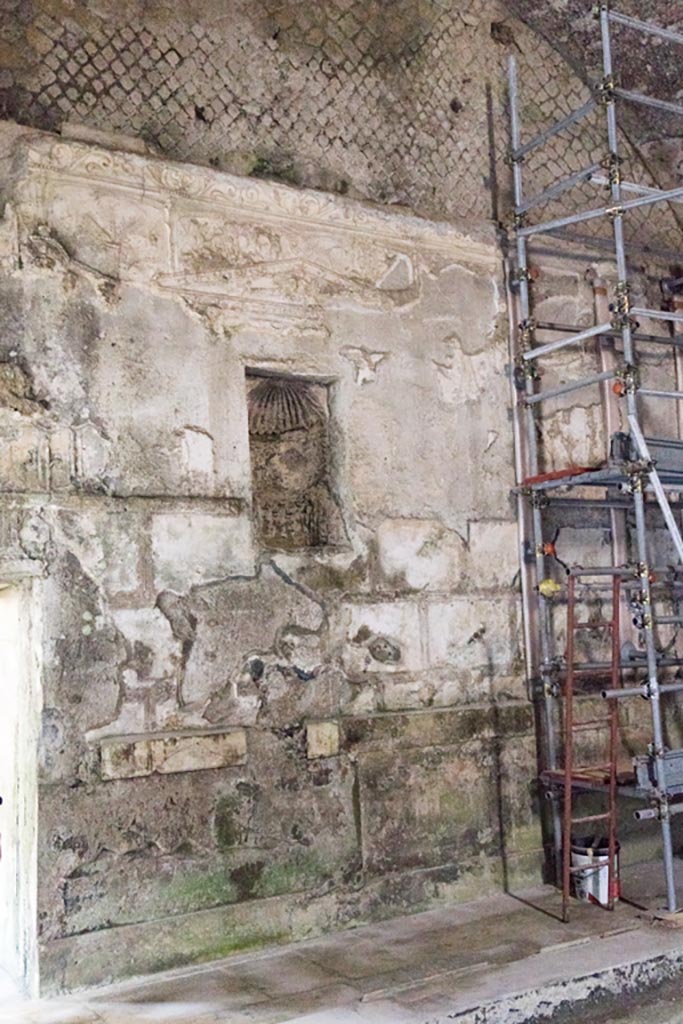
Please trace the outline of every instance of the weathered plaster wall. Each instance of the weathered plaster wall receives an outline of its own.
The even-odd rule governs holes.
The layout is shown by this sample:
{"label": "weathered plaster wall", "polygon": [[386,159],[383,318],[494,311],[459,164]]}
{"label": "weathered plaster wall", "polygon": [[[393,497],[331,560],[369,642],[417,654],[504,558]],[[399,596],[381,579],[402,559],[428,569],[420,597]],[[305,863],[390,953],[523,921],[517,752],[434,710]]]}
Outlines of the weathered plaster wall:
{"label": "weathered plaster wall", "polygon": [[[2,251],[1,466],[4,576],[43,575],[44,697],[39,826],[39,912],[43,986],[53,988],[220,955],[230,950],[476,894],[506,878],[538,876],[540,833],[533,817],[534,740],[520,657],[516,527],[508,493],[513,482],[504,315],[494,238],[373,210],[355,203],[8,128]],[[261,551],[252,526],[246,370],[289,374],[328,384],[333,484],[347,539],[325,550]]]}

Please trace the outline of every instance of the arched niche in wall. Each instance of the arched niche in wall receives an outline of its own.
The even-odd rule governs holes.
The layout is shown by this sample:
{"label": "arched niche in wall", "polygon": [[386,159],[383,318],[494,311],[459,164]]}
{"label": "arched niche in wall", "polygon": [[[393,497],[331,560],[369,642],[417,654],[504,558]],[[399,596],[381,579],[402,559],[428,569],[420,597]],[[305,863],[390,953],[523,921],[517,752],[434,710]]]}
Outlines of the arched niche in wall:
{"label": "arched niche in wall", "polygon": [[339,545],[346,540],[341,514],[332,487],[329,388],[325,384],[300,378],[247,374],[249,432],[254,512],[261,545],[270,549],[291,550]]}

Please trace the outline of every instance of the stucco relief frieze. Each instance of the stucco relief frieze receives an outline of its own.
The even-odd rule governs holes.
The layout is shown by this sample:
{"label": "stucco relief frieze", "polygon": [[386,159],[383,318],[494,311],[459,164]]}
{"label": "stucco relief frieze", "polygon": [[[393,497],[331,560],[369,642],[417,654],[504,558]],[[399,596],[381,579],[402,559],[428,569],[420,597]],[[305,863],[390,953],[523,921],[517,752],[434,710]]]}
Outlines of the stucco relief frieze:
{"label": "stucco relief frieze", "polygon": [[[327,229],[330,235],[325,244],[351,263],[343,272],[360,269],[365,277],[375,256],[367,242],[393,250],[392,258],[409,243],[423,250],[477,267],[496,268],[497,256],[494,238],[474,239],[466,236],[450,225],[427,222],[415,217],[378,209],[353,201],[296,189],[275,183],[239,178],[200,167],[190,169],[134,154],[108,151],[74,142],[59,142],[35,137],[28,143],[27,168],[57,185],[104,186],[134,193],[136,202],[145,207],[171,206],[189,216],[200,217],[208,211],[211,218],[229,221],[248,218],[270,225],[285,226],[298,235],[307,226]],[[391,265],[391,261],[373,267],[373,280],[381,279]],[[45,190],[34,190],[34,201],[46,200]],[[167,265],[163,269],[170,272],[179,268]]]}

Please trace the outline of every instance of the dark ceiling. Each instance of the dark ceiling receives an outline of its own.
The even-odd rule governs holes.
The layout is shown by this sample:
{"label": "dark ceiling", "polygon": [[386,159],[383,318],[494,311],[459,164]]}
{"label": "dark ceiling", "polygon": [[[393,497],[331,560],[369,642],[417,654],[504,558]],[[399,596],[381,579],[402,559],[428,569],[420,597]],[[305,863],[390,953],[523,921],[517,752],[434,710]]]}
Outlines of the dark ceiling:
{"label": "dark ceiling", "polygon": [[[508,9],[546,39],[576,70],[591,85],[602,79],[601,51],[599,23],[594,14],[596,7],[590,0],[503,0]],[[621,26],[613,25],[615,69],[617,84],[625,88],[683,104],[683,47]],[[677,117],[623,102],[621,116],[623,125],[632,141],[640,145],[662,136],[683,139],[683,116]],[[613,10],[676,30],[683,34],[683,0],[620,0],[611,4]]]}

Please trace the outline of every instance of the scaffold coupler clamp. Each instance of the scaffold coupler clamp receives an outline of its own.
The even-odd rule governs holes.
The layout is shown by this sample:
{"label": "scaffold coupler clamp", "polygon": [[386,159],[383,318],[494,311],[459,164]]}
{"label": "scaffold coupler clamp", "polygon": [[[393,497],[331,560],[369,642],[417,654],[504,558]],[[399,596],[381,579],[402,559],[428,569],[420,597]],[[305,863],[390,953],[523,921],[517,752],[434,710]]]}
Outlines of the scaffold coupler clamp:
{"label": "scaffold coupler clamp", "polygon": [[610,7],[608,2],[603,2],[595,5],[592,10],[592,14],[595,19],[599,19],[603,12],[609,12]]}
{"label": "scaffold coupler clamp", "polygon": [[629,476],[628,492],[634,494],[643,493],[646,479],[648,478],[653,467],[652,463],[645,460],[637,460],[628,464],[626,468]]}
{"label": "scaffold coupler clamp", "polygon": [[640,382],[638,368],[633,364],[626,364],[615,369],[615,375],[616,379],[612,389],[617,396],[622,397],[627,394],[634,394],[638,389]]}
{"label": "scaffold coupler clamp", "polygon": [[607,171],[608,181],[605,187],[609,188],[611,186],[621,184],[622,180],[621,169],[622,160],[617,153],[611,152],[600,162],[603,169]]}
{"label": "scaffold coupler clamp", "polygon": [[540,374],[536,366],[530,361],[525,360],[520,357],[515,364],[513,372],[513,380],[516,390],[522,393],[526,391],[526,385],[528,381],[536,381],[540,380]]}
{"label": "scaffold coupler clamp", "polygon": [[627,314],[631,311],[630,294],[630,286],[628,281],[618,281],[615,289],[616,301],[616,311],[621,314]]}
{"label": "scaffold coupler clamp", "polygon": [[536,276],[529,267],[522,267],[517,270],[512,277],[511,280],[514,290],[518,290],[521,282],[525,282],[530,283],[535,280]]}
{"label": "scaffold coupler clamp", "polygon": [[535,340],[535,334],[537,323],[533,317],[529,317],[518,323],[520,343],[523,348],[527,349],[532,346]]}
{"label": "scaffold coupler clamp", "polygon": [[513,233],[526,226],[527,220],[526,213],[524,212],[515,211],[512,216],[510,222],[510,229]]}
{"label": "scaffold coupler clamp", "polygon": [[644,580],[651,584],[657,581],[647,562],[637,562],[635,568],[634,575],[639,579]]}
{"label": "scaffold coupler clamp", "polygon": [[613,75],[607,75],[596,85],[596,93],[601,104],[606,105],[614,102],[616,85]]}

